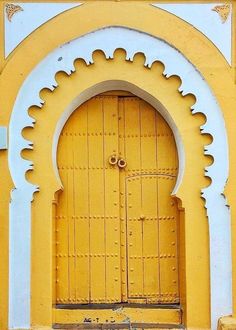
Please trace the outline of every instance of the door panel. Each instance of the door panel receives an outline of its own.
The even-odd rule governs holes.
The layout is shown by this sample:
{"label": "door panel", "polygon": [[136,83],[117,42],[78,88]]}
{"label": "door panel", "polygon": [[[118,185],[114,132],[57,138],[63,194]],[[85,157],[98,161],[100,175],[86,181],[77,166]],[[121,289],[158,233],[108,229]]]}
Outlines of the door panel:
{"label": "door panel", "polygon": [[79,110],[74,112],[64,128],[59,142],[58,161],[58,166],[64,188],[59,198],[57,213],[57,302],[62,303],[94,303],[121,302],[120,273],[120,255],[119,200],[119,171],[115,171],[113,167],[109,165],[108,160],[109,156],[118,150],[118,97],[96,97],[82,105]]}
{"label": "door panel", "polygon": [[[162,303],[178,302],[178,277],[177,232],[178,212],[176,203],[170,196],[175,183],[178,164],[175,142],[170,128],[157,111],[144,101],[136,97],[120,97],[116,96],[97,96],[85,103],[71,115],[64,128],[59,141],[58,152],[58,169],[64,188],[59,197],[56,215],[57,266],[56,291],[58,304],[113,303],[123,302]],[[126,160],[127,166],[121,170],[117,164],[111,165],[108,160],[111,154]]]}
{"label": "door panel", "polygon": [[157,209],[157,176],[141,175],[143,176],[135,176],[127,179],[127,233],[128,267],[128,278],[129,298],[133,298],[144,299],[146,303],[148,298],[158,297],[159,293],[159,257],[158,252],[159,248],[158,243],[158,232]]}
{"label": "door panel", "polygon": [[138,220],[140,216],[141,212],[141,182],[140,177],[128,179],[128,187],[131,180],[132,184],[132,188],[127,188],[128,195],[126,208],[128,221],[127,222],[127,247],[128,269],[128,298],[143,297],[143,275],[142,244],[142,240],[139,239],[142,238],[142,222]]}
{"label": "door panel", "polygon": [[127,245],[128,267],[128,286],[129,298],[136,299],[142,299],[149,303],[176,303],[179,301],[178,294],[178,270],[177,263],[176,220],[177,216],[175,203],[171,199],[170,194],[173,188],[172,182],[173,178],[168,175],[160,175],[144,175],[129,177],[127,179],[126,191],[127,205]]}
{"label": "door panel", "polygon": [[140,218],[142,223],[143,229],[143,235],[142,240],[143,250],[144,288],[143,292],[144,296],[148,298],[153,297],[157,297],[159,290],[159,257],[158,253],[159,247],[158,245],[159,241],[159,234],[157,217],[158,213],[158,206],[157,202],[158,198],[158,176],[141,175],[142,189],[142,208],[141,212],[142,216]]}

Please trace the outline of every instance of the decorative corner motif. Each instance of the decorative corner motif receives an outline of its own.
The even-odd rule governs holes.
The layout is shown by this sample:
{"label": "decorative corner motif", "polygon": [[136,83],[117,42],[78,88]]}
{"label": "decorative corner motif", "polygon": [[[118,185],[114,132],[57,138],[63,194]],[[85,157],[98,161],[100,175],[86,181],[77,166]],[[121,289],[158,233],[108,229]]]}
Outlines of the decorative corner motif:
{"label": "decorative corner motif", "polygon": [[225,23],[230,13],[231,9],[231,8],[230,4],[225,4],[223,5],[218,5],[213,8],[212,11],[214,11],[218,13],[221,19],[222,23]]}
{"label": "decorative corner motif", "polygon": [[6,12],[8,20],[11,22],[11,20],[14,14],[20,11],[23,11],[23,8],[21,6],[8,3],[7,3],[5,7],[6,8]]}

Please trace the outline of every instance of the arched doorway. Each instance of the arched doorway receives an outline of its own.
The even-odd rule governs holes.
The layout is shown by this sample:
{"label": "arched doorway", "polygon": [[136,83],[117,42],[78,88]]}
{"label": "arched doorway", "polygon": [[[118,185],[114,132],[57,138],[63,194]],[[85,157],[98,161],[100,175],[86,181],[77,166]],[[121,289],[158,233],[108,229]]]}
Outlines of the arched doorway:
{"label": "arched doorway", "polygon": [[58,146],[57,163],[64,190],[60,193],[56,213],[56,304],[111,304],[115,303],[150,304],[179,304],[178,257],[178,215],[177,202],[170,196],[175,184],[178,171],[178,159],[174,137],[169,126],[157,111],[150,105],[138,97],[126,92],[108,92],[95,97],[84,103],[70,116],[61,133]]}

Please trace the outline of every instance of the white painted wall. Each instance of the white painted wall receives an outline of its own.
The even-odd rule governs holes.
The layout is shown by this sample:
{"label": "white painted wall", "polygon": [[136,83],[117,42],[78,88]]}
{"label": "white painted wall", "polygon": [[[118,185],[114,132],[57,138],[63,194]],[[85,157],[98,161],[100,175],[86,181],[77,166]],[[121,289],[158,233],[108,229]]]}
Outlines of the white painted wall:
{"label": "white painted wall", "polygon": [[19,6],[23,9],[15,14],[14,14],[11,21],[8,20],[7,15],[5,10],[5,58],[30,34],[40,26],[59,14],[65,11],[81,5],[82,3],[76,2],[78,3],[49,3],[31,2],[18,3],[18,2],[14,4]]}

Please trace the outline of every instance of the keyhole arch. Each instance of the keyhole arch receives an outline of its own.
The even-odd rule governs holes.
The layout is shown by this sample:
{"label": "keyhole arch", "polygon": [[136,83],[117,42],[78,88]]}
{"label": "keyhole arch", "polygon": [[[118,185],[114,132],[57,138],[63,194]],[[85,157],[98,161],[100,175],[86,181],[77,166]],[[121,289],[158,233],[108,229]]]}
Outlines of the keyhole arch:
{"label": "keyhole arch", "polygon": [[[56,209],[57,272],[57,303],[69,304],[127,302],[145,301],[151,303],[179,303],[177,237],[178,209],[171,196],[178,171],[178,162],[175,143],[171,129],[160,114],[146,102],[134,96],[121,97],[98,95],[84,103],[71,114],[63,128],[58,145],[58,166],[64,187],[64,191],[59,196]],[[127,168],[123,169],[115,164],[109,164],[109,155],[115,152],[127,161]],[[115,264],[117,258],[121,258],[122,272]],[[138,282],[133,279],[134,270],[140,275]],[[130,237],[125,231],[134,232]],[[142,212],[146,214],[140,222]],[[135,200],[131,195],[134,188]],[[132,211],[132,204],[136,205]]]}
{"label": "keyhole arch", "polygon": [[57,168],[57,154],[58,142],[60,134],[64,126],[71,115],[79,106],[94,96],[98,95],[102,93],[107,92],[111,90],[120,90],[129,92],[138,97],[139,97],[151,105],[158,111],[170,127],[174,135],[178,153],[179,165],[179,169],[177,178],[175,186],[173,189],[172,194],[175,196],[181,184],[183,178],[185,167],[185,158],[184,145],[182,140],[181,135],[177,126],[170,114],[160,101],[131,82],[119,80],[107,80],[95,85],[84,91],[79,95],[67,106],[59,120],[58,120],[53,138],[52,157],[53,165],[55,176],[60,187],[63,187]]}

